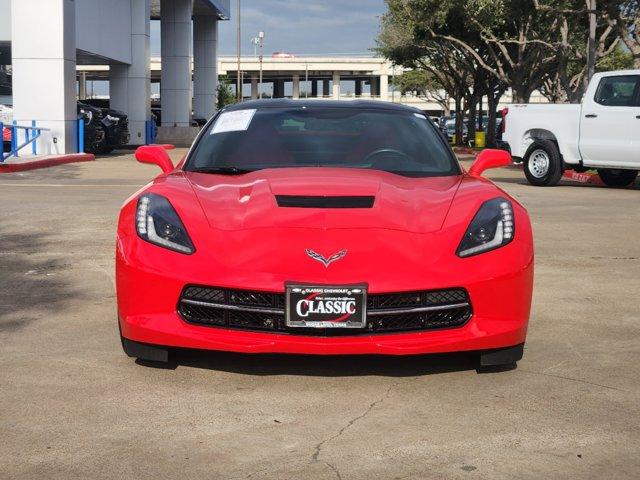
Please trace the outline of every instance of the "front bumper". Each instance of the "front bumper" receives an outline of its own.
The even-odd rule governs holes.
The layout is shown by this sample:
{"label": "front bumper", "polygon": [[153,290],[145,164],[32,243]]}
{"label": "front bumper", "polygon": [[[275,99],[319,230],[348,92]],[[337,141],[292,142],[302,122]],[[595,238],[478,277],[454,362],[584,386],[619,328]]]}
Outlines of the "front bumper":
{"label": "front bumper", "polygon": [[[523,266],[495,267],[493,274],[481,278],[471,274],[466,281],[462,278],[455,284],[433,284],[415,285],[413,289],[425,289],[463,287],[468,291],[474,314],[463,326],[449,329],[347,336],[318,337],[284,333],[259,332],[188,324],[177,312],[178,299],[185,285],[191,283],[203,283],[203,279],[174,273],[181,269],[161,269],[149,267],[149,256],[144,264],[136,259],[135,248],[128,250],[120,241],[117,253],[117,281],[119,318],[122,335],[129,340],[153,345],[250,353],[278,353],[327,355],[346,354],[379,354],[402,355],[495,349],[522,344],[525,340],[529,316],[533,276],[533,254]],[[130,240],[153,256],[160,250],[135,238]],[[283,292],[284,283],[278,288],[271,284],[260,290]],[[489,252],[486,257],[495,256],[497,252]],[[371,293],[385,293],[375,291],[373,284]],[[223,285],[233,288],[239,285]],[[251,285],[255,289],[260,289],[258,285]]]}

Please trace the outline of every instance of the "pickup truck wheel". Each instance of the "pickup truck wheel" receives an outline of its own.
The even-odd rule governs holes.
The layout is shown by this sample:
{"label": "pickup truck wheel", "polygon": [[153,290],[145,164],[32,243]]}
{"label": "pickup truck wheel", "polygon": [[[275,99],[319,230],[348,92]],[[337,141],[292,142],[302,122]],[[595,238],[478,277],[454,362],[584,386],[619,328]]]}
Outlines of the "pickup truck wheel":
{"label": "pickup truck wheel", "polygon": [[563,163],[556,144],[549,140],[540,139],[532,143],[524,157],[524,172],[527,179],[532,185],[539,186],[554,186],[560,181],[563,171]]}
{"label": "pickup truck wheel", "polygon": [[638,170],[610,169],[597,169],[598,174],[601,179],[607,186],[614,187],[626,187],[633,183],[638,175]]}

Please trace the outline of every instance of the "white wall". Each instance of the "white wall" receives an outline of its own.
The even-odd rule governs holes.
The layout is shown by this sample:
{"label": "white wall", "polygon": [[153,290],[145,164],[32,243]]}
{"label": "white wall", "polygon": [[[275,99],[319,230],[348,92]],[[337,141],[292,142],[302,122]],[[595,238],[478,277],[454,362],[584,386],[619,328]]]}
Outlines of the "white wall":
{"label": "white wall", "polygon": [[76,0],[76,45],[77,49],[98,55],[119,62],[130,64],[132,60],[131,37],[131,0]]}
{"label": "white wall", "polygon": [[[23,126],[29,126],[32,120],[37,121],[38,126],[49,129],[49,132],[38,140],[38,153],[50,154],[71,153],[77,151],[77,120],[75,90],[76,69],[75,0],[12,0],[12,24],[13,28],[12,51],[14,120]],[[38,32],[38,36],[33,35],[34,30]],[[22,27],[29,24],[31,29]]]}
{"label": "white wall", "polygon": [[7,42],[11,41],[11,0],[0,0],[0,41],[4,41]]}

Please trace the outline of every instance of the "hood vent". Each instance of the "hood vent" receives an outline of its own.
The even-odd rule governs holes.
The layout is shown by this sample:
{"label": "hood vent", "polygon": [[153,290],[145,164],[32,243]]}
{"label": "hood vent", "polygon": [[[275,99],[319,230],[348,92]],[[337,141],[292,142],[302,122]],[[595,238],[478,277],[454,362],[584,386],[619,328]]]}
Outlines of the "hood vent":
{"label": "hood vent", "polygon": [[313,208],[337,209],[342,208],[372,208],[375,200],[375,196],[306,196],[284,195],[276,195],[277,203],[279,207]]}

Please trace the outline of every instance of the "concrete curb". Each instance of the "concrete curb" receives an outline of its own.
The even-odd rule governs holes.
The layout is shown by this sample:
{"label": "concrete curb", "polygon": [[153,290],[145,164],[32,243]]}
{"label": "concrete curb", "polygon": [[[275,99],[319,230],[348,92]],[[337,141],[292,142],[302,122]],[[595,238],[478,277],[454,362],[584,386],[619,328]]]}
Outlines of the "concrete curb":
{"label": "concrete curb", "polygon": [[19,163],[0,164],[0,173],[10,173],[31,170],[45,168],[70,163],[91,161],[95,161],[95,155],[91,154],[71,154],[67,155],[56,156],[43,159]]}

